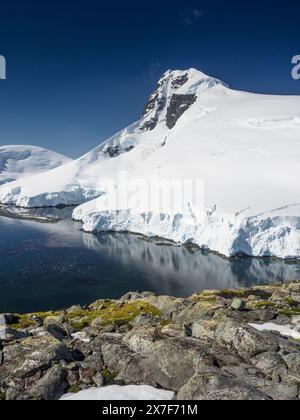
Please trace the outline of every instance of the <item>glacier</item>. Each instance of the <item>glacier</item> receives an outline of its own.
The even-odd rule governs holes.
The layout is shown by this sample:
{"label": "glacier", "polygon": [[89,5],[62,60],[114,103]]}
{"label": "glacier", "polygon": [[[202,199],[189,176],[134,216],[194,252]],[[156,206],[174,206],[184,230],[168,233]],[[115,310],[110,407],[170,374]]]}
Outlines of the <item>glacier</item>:
{"label": "glacier", "polygon": [[[0,203],[25,207],[38,207],[76,204],[73,217],[83,223],[83,230],[90,232],[112,231],[137,233],[149,237],[161,237],[179,244],[194,244],[228,257],[243,255],[259,257],[300,258],[300,205],[299,190],[300,164],[300,96],[280,96],[256,94],[233,90],[220,80],[193,69],[179,71],[168,71],[162,77],[138,121],[115,135],[81,158],[41,174],[16,181],[0,187]],[[120,190],[120,176],[125,172],[129,183],[140,179],[149,184],[155,179],[164,180],[203,180],[203,204],[200,208],[191,201],[183,208],[163,208],[155,210],[143,202],[137,206],[125,204],[115,199],[116,191]]]}

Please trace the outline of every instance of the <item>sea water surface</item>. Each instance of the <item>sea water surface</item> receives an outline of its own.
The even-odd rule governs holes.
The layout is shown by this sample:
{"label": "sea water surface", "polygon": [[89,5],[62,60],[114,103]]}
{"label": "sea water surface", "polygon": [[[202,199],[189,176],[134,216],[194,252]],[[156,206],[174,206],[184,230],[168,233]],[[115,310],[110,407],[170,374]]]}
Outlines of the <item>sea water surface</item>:
{"label": "sea water surface", "polygon": [[224,259],[212,253],[208,253],[198,249],[152,242],[135,235],[125,234],[101,234],[95,235],[82,232],[80,224],[71,220],[72,209],[56,210],[49,209],[29,211],[6,210],[0,209],[0,312],[13,312],[22,313],[66,308],[76,304],[88,304],[100,298],[118,298],[129,291],[152,291],[156,293],[177,296],[187,296],[205,289],[248,287],[254,285],[268,284],[285,280],[295,280],[300,278],[300,261],[288,262],[272,259],[239,258],[231,260]]}

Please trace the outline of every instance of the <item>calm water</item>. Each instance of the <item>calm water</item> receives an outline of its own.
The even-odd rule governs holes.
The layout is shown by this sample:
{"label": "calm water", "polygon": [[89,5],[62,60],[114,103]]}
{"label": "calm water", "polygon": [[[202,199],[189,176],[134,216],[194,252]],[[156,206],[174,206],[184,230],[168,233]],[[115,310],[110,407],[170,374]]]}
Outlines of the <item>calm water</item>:
{"label": "calm water", "polygon": [[[225,288],[232,288],[277,282],[283,280],[294,280],[300,278],[300,264],[275,260],[240,259],[229,261],[212,254],[208,254],[195,249],[157,244],[144,240],[138,236],[113,234],[93,235],[80,231],[80,224],[74,222],[69,218],[54,223],[56,217],[69,217],[70,210],[55,210],[50,213],[54,219],[52,223],[44,223],[28,220],[21,220],[0,216],[0,312],[31,312],[40,310],[59,309],[68,307],[74,304],[88,304],[100,298],[118,298],[129,291],[143,290],[152,291],[158,294],[165,294],[177,296],[186,296],[204,289]],[[49,210],[39,210],[35,216],[49,216]]]}

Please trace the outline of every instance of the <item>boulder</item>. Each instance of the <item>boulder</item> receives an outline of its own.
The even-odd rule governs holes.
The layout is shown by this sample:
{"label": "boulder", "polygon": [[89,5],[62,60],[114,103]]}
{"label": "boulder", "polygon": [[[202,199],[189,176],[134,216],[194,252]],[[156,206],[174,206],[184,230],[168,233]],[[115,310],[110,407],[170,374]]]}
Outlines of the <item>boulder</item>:
{"label": "boulder", "polygon": [[244,325],[232,320],[228,320],[220,323],[217,328],[215,336],[217,343],[221,346],[223,346],[229,350],[233,350],[242,357],[247,360],[248,360],[264,352],[277,352],[279,349],[277,343],[272,340],[269,335],[258,331],[248,325]]}
{"label": "boulder", "polygon": [[71,351],[64,346],[61,342],[50,335],[45,335],[43,336],[26,338],[19,343],[18,342],[4,347],[3,356],[3,363],[0,367],[0,383],[7,382],[29,378],[38,372],[47,370],[53,363],[61,360],[72,361],[73,357]]}
{"label": "boulder", "polygon": [[231,308],[231,309],[239,311],[241,311],[245,310],[246,306],[246,302],[244,300],[240,299],[235,299],[232,301]]}
{"label": "boulder", "polygon": [[219,322],[213,320],[211,321],[207,321],[203,320],[201,321],[195,321],[192,325],[192,336],[195,338],[207,340],[213,340],[215,335],[215,331]]}
{"label": "boulder", "polygon": [[179,400],[213,400],[217,401],[230,400],[243,400],[241,401],[250,400],[268,400],[269,398],[267,395],[244,383],[236,379],[216,368],[209,368],[198,372],[179,390],[177,398]]}
{"label": "boulder", "polygon": [[27,391],[34,399],[43,400],[57,400],[64,394],[68,387],[67,376],[67,370],[58,364],[49,369],[46,373],[34,386],[31,390]]}
{"label": "boulder", "polygon": [[287,372],[288,368],[283,358],[278,353],[266,352],[259,355],[252,359],[252,364],[265,374],[268,378],[272,379],[275,383],[279,383],[283,381],[287,378]]}

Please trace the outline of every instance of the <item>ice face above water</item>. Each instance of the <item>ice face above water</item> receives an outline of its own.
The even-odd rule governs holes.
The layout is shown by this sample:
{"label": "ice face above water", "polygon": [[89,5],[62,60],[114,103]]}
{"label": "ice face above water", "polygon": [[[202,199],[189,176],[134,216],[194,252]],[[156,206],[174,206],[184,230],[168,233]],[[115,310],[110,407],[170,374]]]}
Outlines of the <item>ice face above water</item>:
{"label": "ice face above water", "polygon": [[[82,204],[74,210],[74,218],[82,221],[85,231],[125,230],[149,236],[159,236],[181,243],[193,243],[228,256],[236,255],[240,253],[257,256],[300,257],[300,208],[299,187],[300,167],[299,163],[300,149],[300,96],[290,97],[251,94],[232,90],[223,83],[196,70],[165,72],[151,96],[139,121],[114,136],[80,159],[41,175],[0,187],[0,201],[29,207],[63,204]],[[152,179],[202,179],[204,184],[205,206],[201,211],[190,206],[186,211],[164,212],[154,212],[146,206],[140,209],[114,204],[107,189],[107,179],[117,190],[120,186],[119,172],[126,172],[129,182],[140,178],[149,183]]]}

